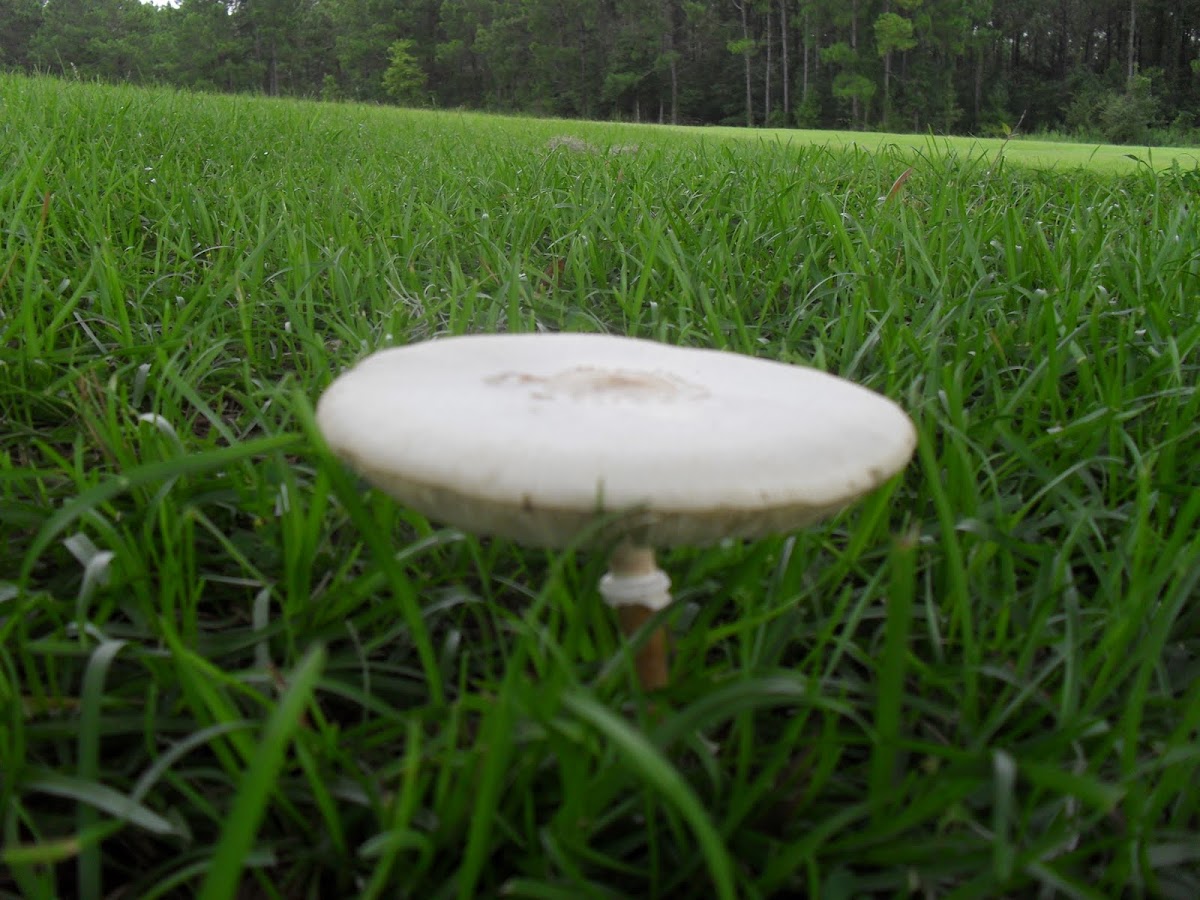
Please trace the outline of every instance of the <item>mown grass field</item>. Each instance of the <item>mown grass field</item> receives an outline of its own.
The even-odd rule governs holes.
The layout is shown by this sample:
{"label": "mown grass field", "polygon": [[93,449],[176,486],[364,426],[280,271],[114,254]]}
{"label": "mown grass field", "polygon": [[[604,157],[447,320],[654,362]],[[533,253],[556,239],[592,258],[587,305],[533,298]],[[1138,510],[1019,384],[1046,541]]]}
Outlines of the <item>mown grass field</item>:
{"label": "mown grass field", "polygon": [[[217,97],[2,77],[0,91],[0,893],[7,897],[823,897],[1200,897],[1200,232],[1194,167],[1038,171],[975,155],[728,140],[717,134]],[[372,350],[441,334],[536,329],[614,332],[813,365],[868,385],[907,407],[920,429],[917,459],[893,485],[821,527],[772,540],[663,554],[674,581],[674,682],[651,703],[639,695],[611,618],[595,591],[603,554],[535,552],[438,527],[369,490],[325,452],[311,425],[312,404],[336,374]]]}
{"label": "mown grass field", "polygon": [[[1131,172],[1142,166],[1159,171],[1178,167],[1193,171],[1200,163],[1200,149],[1172,147],[1144,147],[1120,145],[1059,142],[1021,136],[1008,139],[873,133],[794,130],[755,130],[718,128],[710,130],[722,138],[745,140],[752,137],[799,145],[809,144],[831,148],[863,149],[873,153],[907,152],[938,157],[952,156],[993,161],[1002,156],[1007,164],[1046,171],[1056,170],[1069,175],[1073,170],[1081,168],[1118,174]],[[699,129],[685,129],[693,133]],[[711,129],[700,129],[702,134]]]}

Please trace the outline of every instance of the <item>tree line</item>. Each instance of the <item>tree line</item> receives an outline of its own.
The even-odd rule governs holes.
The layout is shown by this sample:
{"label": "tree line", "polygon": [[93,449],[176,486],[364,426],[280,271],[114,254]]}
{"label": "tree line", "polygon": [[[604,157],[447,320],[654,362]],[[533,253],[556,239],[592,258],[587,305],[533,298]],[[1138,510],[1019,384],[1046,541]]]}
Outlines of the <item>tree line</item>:
{"label": "tree line", "polygon": [[1200,0],[179,0],[163,8],[132,0],[0,0],[0,67],[81,77],[172,84],[183,88],[518,111],[553,115],[650,121],[994,134],[1020,129],[1123,142],[1194,141],[1200,104]]}

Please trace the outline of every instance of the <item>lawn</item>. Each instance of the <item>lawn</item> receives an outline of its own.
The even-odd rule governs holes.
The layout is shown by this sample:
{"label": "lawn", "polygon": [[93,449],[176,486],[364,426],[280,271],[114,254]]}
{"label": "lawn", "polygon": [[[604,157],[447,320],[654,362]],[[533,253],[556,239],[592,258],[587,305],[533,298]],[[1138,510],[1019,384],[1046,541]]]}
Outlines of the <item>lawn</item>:
{"label": "lawn", "polygon": [[[543,120],[526,123],[528,127],[587,135],[599,146],[635,144],[665,133],[676,134],[687,140],[719,144],[731,141],[802,148],[813,146],[833,150],[863,151],[898,155],[911,161],[922,157],[945,158],[993,162],[1000,157],[1008,164],[1041,171],[1059,170],[1065,174],[1081,169],[1116,174],[1128,174],[1143,168],[1158,171],[1177,169],[1191,171],[1200,166],[1200,147],[1154,147],[1053,141],[1015,134],[1009,139],[797,129],[756,129],[704,126],[665,126],[627,123],[619,124]],[[470,113],[465,117],[482,126],[490,117]]]}
{"label": "lawn", "polygon": [[[209,96],[0,76],[0,895],[7,897],[663,897],[1200,897],[1200,240],[1193,164],[1036,168],[977,154],[859,134],[856,147],[679,130]],[[915,461],[884,489],[821,526],[777,538],[662,554],[673,581],[673,681],[658,697],[642,696],[614,622],[595,591],[604,553],[533,551],[433,524],[369,488],[330,455],[313,428],[313,404],[336,375],[371,351],[444,334],[537,330],[611,332],[816,366],[871,387],[908,409],[920,434]]]}
{"label": "lawn", "polygon": [[813,144],[835,148],[860,148],[873,152],[898,150],[934,156],[960,156],[965,158],[993,160],[1002,155],[1007,163],[1043,170],[1060,170],[1066,173],[1079,168],[1116,173],[1131,172],[1142,166],[1162,171],[1175,167],[1193,171],[1200,163],[1200,148],[1147,147],[1050,141],[1021,136],[1009,139],[874,133],[786,130],[749,131],[745,129],[720,128],[713,130],[722,137],[741,139],[754,136],[787,144]]}

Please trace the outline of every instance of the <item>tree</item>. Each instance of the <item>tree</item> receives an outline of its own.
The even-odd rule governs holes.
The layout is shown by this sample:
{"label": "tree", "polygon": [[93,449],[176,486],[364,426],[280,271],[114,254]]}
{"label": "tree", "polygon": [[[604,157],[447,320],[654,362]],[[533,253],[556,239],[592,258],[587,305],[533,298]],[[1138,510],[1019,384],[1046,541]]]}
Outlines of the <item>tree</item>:
{"label": "tree", "polygon": [[164,29],[174,49],[160,55],[159,65],[164,77],[179,85],[191,88],[229,91],[246,89],[252,86],[253,73],[246,60],[247,48],[239,39],[228,5],[224,0],[182,0],[177,8],[165,8],[156,13],[164,20]]}
{"label": "tree", "polygon": [[842,124],[983,132],[1020,120],[1028,131],[1065,128],[1100,138],[1150,140],[1152,128],[1170,122],[1173,140],[1195,141],[1200,104],[1200,0],[250,0],[176,0],[166,9],[135,0],[0,0],[0,65],[110,79],[158,80],[193,88],[412,102],[422,92],[439,105],[488,107],[566,115],[610,115],[669,121],[775,123],[782,98],[782,124],[828,127]]}
{"label": "tree", "polygon": [[734,5],[740,13],[741,31],[741,38],[729,41],[727,46],[731,53],[742,56],[744,61],[745,91],[745,110],[747,127],[753,127],[753,109],[751,71],[751,56],[756,46],[756,42],[750,35],[748,16],[748,8],[751,0],[733,0]]}
{"label": "tree", "polygon": [[331,69],[340,90],[348,97],[358,100],[381,101],[388,97],[383,85],[383,76],[389,65],[388,50],[392,42],[404,35],[395,3],[384,0],[326,0],[322,5],[328,7],[330,13],[333,51]]}
{"label": "tree", "polygon": [[831,90],[833,97],[850,102],[852,125],[865,124],[868,112],[869,102],[877,90],[876,83],[858,70],[861,63],[859,56],[847,41],[838,41],[821,50],[820,57],[826,63],[839,70],[832,80]]}
{"label": "tree", "polygon": [[868,115],[868,104],[876,89],[875,83],[869,76],[865,59],[861,52],[859,36],[861,0],[850,0],[848,7],[844,2],[833,5],[831,18],[840,30],[840,39],[821,51],[821,60],[831,63],[840,70],[833,78],[832,93],[837,98],[850,101],[851,123],[856,126],[865,125]]}
{"label": "tree", "polygon": [[[262,88],[270,97],[281,94],[285,74],[295,76],[297,68],[302,68],[307,58],[306,48],[301,38],[303,28],[312,10],[311,0],[234,0],[233,12],[236,24],[249,36],[250,55],[262,72]],[[297,86],[293,80],[291,93]]]}
{"label": "tree", "polygon": [[0,67],[24,67],[30,63],[30,45],[42,22],[42,6],[39,0],[0,0]]}
{"label": "tree", "polygon": [[787,12],[790,0],[780,0],[781,56],[781,69],[783,116],[782,124],[787,125],[791,120],[789,53],[789,24]]}
{"label": "tree", "polygon": [[676,33],[678,26],[678,5],[676,0],[662,0],[661,12],[662,16],[661,60],[668,68],[670,83],[670,122],[678,125],[679,97],[679,87],[678,64],[680,55],[676,49]]}
{"label": "tree", "polygon": [[884,12],[875,20],[874,27],[877,51],[884,61],[883,86],[883,121],[886,128],[891,115],[890,98],[890,83],[892,55],[895,51],[906,51],[917,47],[917,42],[913,35],[913,24],[911,20],[892,12]]}
{"label": "tree", "polygon": [[[600,24],[602,14],[597,0],[529,0],[526,9],[527,27],[533,39],[529,48],[534,62],[529,76],[537,96],[547,111],[563,115],[591,115],[597,100],[600,79],[605,68],[605,45]],[[657,39],[659,32],[657,4],[644,4],[640,53],[652,68],[658,54]]]}
{"label": "tree", "polygon": [[770,0],[766,0],[765,15],[764,19],[765,25],[765,37],[762,44],[765,49],[764,76],[764,97],[763,114],[764,126],[769,124],[772,110],[771,99],[772,77],[772,51],[773,47],[772,32],[772,18],[770,14]]}
{"label": "tree", "polygon": [[1111,93],[1100,114],[1106,140],[1115,143],[1145,143],[1149,129],[1158,117],[1159,105],[1151,90],[1151,79],[1143,75],[1135,74],[1124,93]]}
{"label": "tree", "polygon": [[1129,0],[1129,20],[1127,70],[1127,82],[1131,89],[1133,88],[1136,69],[1135,41],[1137,36],[1136,22],[1137,18],[1136,0]]}
{"label": "tree", "polygon": [[393,41],[388,50],[389,66],[383,76],[383,85],[387,94],[399,103],[412,102],[417,99],[425,81],[425,77],[412,54],[413,41],[405,39]]}
{"label": "tree", "polygon": [[42,25],[30,42],[29,57],[32,63],[43,69],[111,80],[137,81],[146,76],[145,54],[149,41],[153,11],[136,0],[48,0],[43,9]]}
{"label": "tree", "polygon": [[669,23],[667,4],[646,4],[640,0],[623,0],[612,7],[614,14],[603,28],[596,30],[595,60],[601,80],[601,101],[605,108],[624,116],[631,110],[635,119],[643,119],[643,111],[658,106],[661,119],[666,120],[668,107],[673,121],[678,118],[678,67],[680,55],[674,48],[674,32]]}

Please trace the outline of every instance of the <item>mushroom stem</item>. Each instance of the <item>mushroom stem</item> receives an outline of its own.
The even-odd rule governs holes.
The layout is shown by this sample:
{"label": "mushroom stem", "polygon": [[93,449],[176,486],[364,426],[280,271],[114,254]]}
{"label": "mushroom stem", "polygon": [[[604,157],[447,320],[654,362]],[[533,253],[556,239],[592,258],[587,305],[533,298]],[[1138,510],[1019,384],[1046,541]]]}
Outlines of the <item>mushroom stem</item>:
{"label": "mushroom stem", "polygon": [[[630,638],[652,617],[672,601],[669,593],[670,579],[657,566],[653,549],[624,541],[615,548],[610,558],[609,570],[601,579],[600,590],[607,604],[616,609],[621,630],[625,637]],[[667,636],[665,628],[659,627],[647,636],[635,659],[636,669],[640,683],[645,690],[652,691],[665,687],[669,679]]]}

